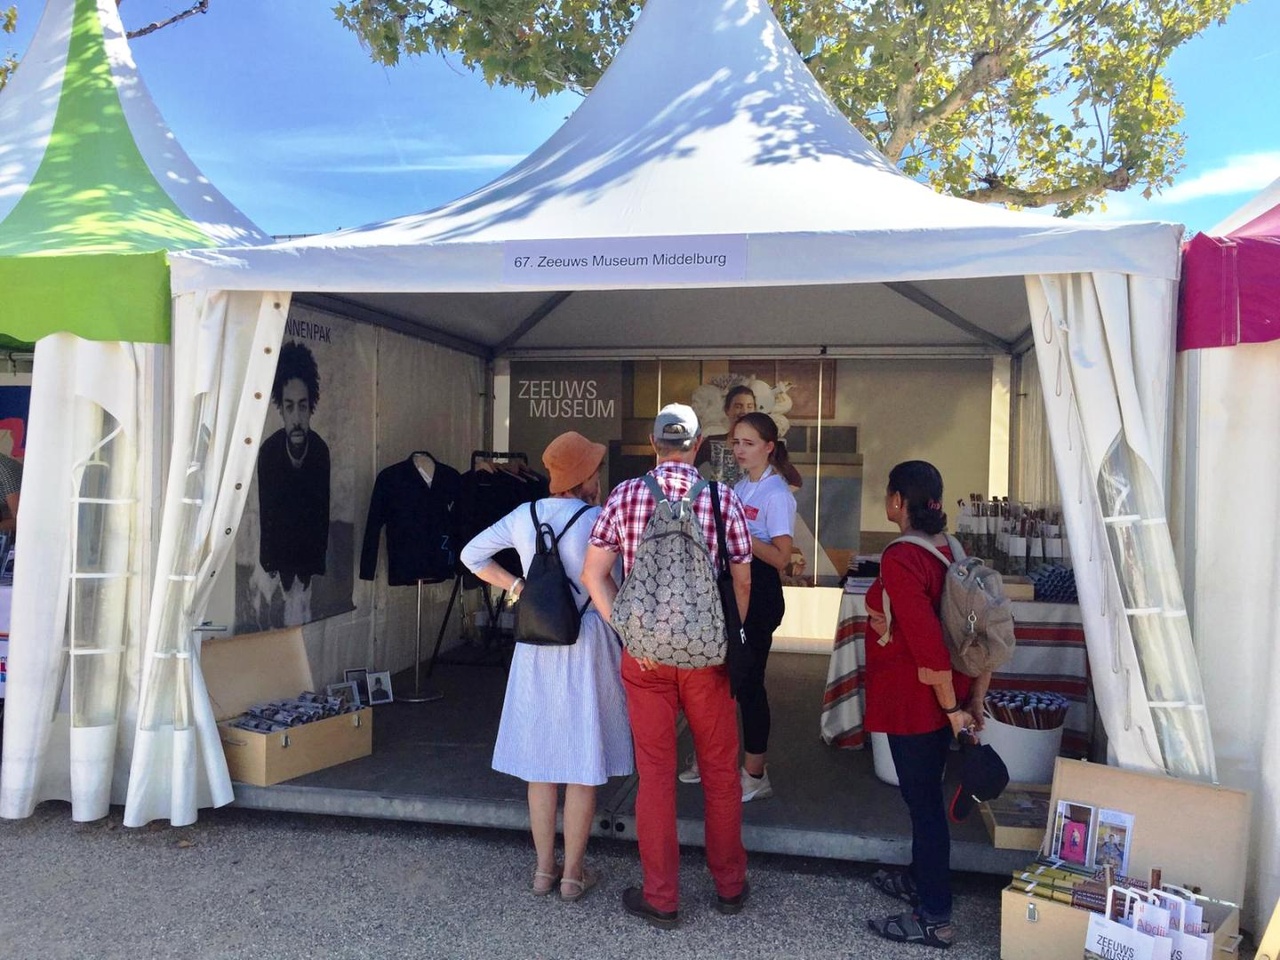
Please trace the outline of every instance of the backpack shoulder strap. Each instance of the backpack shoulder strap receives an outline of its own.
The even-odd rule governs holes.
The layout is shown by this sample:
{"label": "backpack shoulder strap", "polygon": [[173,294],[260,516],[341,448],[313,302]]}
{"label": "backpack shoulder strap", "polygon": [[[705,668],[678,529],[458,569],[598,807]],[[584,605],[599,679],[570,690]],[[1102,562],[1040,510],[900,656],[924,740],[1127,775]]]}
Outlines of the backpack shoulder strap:
{"label": "backpack shoulder strap", "polygon": [[662,503],[668,499],[657,480],[651,473],[646,472],[641,478],[646,484],[653,496],[655,501],[655,506]]}
{"label": "backpack shoulder strap", "polygon": [[554,539],[557,546],[562,538],[569,529],[581,516],[591,508],[591,504],[584,504],[581,508],[574,513]]}
{"label": "backpack shoulder strap", "polygon": [[958,539],[950,533],[946,533],[946,537],[954,558],[954,562],[958,562],[967,559],[967,554]]}
{"label": "backpack shoulder strap", "polygon": [[890,542],[889,546],[898,543],[910,543],[926,550],[943,563],[949,569],[953,562],[957,562],[962,557],[957,557],[955,561],[949,559],[939,550],[937,546],[925,539],[920,537],[909,535],[903,535]]}
{"label": "backpack shoulder strap", "polygon": [[[686,494],[685,498],[692,504],[700,495],[704,488],[708,486],[709,481],[704,478],[695,483]],[[714,482],[711,482],[713,486],[714,488]]]}
{"label": "backpack shoulder strap", "polygon": [[717,549],[721,572],[729,570],[729,560],[724,520],[722,514],[719,489],[719,484],[715,481],[710,481],[710,487],[713,515],[715,523],[717,538]]}

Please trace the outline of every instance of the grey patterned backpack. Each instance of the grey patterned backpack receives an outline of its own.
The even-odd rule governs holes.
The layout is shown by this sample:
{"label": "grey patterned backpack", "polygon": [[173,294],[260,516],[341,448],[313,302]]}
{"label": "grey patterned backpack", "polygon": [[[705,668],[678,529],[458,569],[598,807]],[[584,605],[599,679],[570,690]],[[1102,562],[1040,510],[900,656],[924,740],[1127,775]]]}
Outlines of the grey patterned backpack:
{"label": "grey patterned backpack", "polygon": [[646,525],[632,567],[614,601],[611,622],[631,655],[680,668],[700,668],[726,662],[726,629],[714,567],[701,526],[693,510],[693,504],[706,485],[705,479],[695,484],[683,498],[668,499],[652,474],[643,476],[657,504]]}

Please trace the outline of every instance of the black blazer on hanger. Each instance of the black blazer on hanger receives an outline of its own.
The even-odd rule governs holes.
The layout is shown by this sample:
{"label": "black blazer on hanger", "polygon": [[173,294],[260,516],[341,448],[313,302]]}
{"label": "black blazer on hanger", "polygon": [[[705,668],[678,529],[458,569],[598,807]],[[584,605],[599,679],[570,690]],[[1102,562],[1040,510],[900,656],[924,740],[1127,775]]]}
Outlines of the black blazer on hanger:
{"label": "black blazer on hanger", "polygon": [[457,549],[454,538],[453,509],[461,488],[461,477],[456,469],[437,461],[431,484],[427,484],[415,465],[412,456],[388,467],[378,474],[371,497],[360,562],[360,579],[373,581],[377,567],[380,535],[383,525],[387,531],[388,583],[393,586],[413,584],[420,580],[438,582],[454,577]]}

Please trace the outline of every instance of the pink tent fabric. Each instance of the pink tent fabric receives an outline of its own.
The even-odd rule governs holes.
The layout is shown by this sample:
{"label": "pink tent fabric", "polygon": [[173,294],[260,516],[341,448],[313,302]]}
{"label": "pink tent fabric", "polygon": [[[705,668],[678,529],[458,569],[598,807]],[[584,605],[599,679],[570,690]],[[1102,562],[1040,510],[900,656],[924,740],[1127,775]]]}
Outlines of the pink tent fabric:
{"label": "pink tent fabric", "polygon": [[1185,245],[1181,287],[1178,350],[1187,350],[1280,340],[1280,200],[1219,237],[1199,233]]}

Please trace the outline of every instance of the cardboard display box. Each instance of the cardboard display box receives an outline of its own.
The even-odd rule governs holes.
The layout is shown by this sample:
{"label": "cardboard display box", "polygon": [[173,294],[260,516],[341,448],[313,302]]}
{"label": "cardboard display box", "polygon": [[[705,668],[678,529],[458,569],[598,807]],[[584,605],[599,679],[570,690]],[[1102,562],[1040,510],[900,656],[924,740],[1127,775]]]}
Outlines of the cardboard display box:
{"label": "cardboard display box", "polygon": [[[1235,953],[1239,940],[1239,908],[1244,890],[1251,799],[1247,792],[1058,757],[1051,791],[1048,822],[1041,838],[1041,853],[1048,854],[1059,799],[1133,814],[1128,875],[1145,879],[1153,868],[1161,868],[1164,883],[1199,887],[1204,895],[1218,901],[1204,904],[1205,920],[1214,927],[1214,958]],[[1001,960],[1079,960],[1083,952],[1090,912],[1063,903],[1029,895],[1012,884],[1002,892]]]}
{"label": "cardboard display box", "polygon": [[1001,849],[1018,849],[1036,852],[1040,850],[1047,828],[1050,790],[1047,785],[1010,783],[998,799],[981,804],[979,809],[995,847]]}
{"label": "cardboard display box", "polygon": [[1010,575],[1005,575],[1002,579],[1005,595],[1010,601],[1035,601],[1034,584],[1029,577]]}
{"label": "cardboard display box", "polygon": [[267,786],[371,754],[372,750],[372,707],[268,734],[239,729],[228,723],[255,704],[292,697],[314,687],[300,627],[205,641],[202,646],[202,668],[232,780],[252,785]]}

